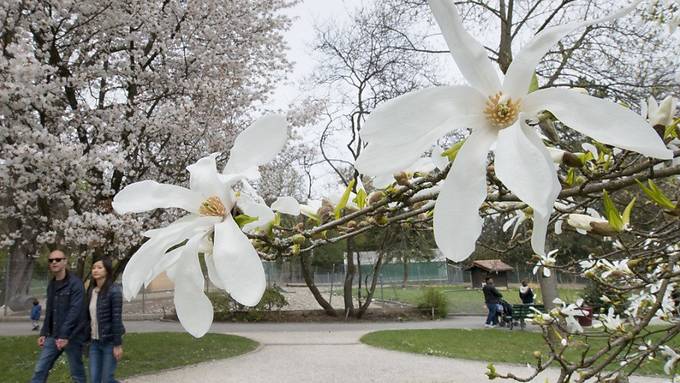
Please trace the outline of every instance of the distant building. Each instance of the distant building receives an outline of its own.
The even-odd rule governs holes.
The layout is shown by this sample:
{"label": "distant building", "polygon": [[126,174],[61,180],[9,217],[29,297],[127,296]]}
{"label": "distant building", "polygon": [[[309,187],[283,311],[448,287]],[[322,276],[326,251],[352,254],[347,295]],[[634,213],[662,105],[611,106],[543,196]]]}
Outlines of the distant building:
{"label": "distant building", "polygon": [[508,272],[513,270],[513,268],[500,260],[481,260],[473,261],[472,265],[465,270],[471,272],[471,280],[473,288],[481,288],[487,276],[493,278],[496,287],[508,287]]}

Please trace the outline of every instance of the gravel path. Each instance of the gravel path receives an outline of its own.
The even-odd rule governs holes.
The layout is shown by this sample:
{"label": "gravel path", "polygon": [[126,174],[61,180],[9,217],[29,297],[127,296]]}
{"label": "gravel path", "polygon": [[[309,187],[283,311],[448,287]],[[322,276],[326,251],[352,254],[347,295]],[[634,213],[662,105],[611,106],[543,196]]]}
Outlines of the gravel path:
{"label": "gravel path", "polygon": [[[361,336],[380,327],[384,328],[479,327],[481,318],[462,318],[438,322],[418,322],[376,326],[372,323],[362,329],[358,326],[341,326],[337,324],[306,326],[306,331],[294,331],[298,326],[283,326],[277,330],[275,325],[268,325],[268,331],[257,331],[251,328],[232,333],[254,339],[261,344],[257,351],[231,359],[209,362],[156,374],[127,379],[127,383],[161,383],[199,382],[203,383],[234,382],[269,383],[273,382],[288,383],[313,382],[321,381],[329,383],[340,382],[362,383],[367,382],[428,383],[432,382],[467,383],[489,381],[484,374],[488,363],[419,355],[373,348],[358,342]],[[525,366],[497,364],[498,372],[512,372],[520,376],[529,374]],[[558,375],[557,370],[550,370],[541,375],[532,382],[554,381]],[[655,378],[633,377],[630,382],[647,383],[660,383],[668,380]]]}
{"label": "gravel path", "polygon": [[[158,373],[126,379],[125,383],[170,383],[199,382],[203,383],[242,382],[256,383],[347,382],[356,383],[373,382],[420,383],[442,382],[455,383],[472,383],[489,381],[484,374],[487,363],[404,353],[370,347],[359,342],[360,337],[369,332],[382,329],[431,328],[482,328],[482,317],[457,317],[439,321],[407,322],[253,323],[215,323],[210,332],[235,334],[253,339],[260,343],[260,347],[253,352],[230,359],[208,362]],[[140,321],[125,323],[129,332],[165,331],[183,331],[177,322]],[[0,335],[30,334],[25,325],[20,323],[0,323]],[[499,372],[513,372],[519,375],[527,375],[526,366],[496,365]],[[633,377],[631,383],[668,383],[668,379]],[[538,377],[534,382],[556,381],[557,372],[551,369]]]}

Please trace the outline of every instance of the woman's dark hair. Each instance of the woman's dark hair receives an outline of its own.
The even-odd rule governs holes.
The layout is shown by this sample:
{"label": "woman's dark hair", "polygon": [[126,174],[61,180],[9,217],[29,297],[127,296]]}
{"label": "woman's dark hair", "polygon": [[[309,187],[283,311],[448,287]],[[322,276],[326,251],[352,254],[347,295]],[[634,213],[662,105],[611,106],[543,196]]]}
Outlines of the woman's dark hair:
{"label": "woman's dark hair", "polygon": [[[100,294],[105,293],[113,283],[113,268],[111,259],[108,257],[102,257],[93,260],[92,266],[97,262],[101,261],[106,272],[106,278],[103,285],[100,289]],[[92,288],[93,288],[97,285],[93,278]]]}

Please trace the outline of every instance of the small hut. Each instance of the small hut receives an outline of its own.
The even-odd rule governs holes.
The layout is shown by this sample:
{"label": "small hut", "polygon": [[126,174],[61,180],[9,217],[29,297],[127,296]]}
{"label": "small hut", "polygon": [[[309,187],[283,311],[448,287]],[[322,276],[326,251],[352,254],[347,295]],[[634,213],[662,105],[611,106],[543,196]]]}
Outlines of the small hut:
{"label": "small hut", "polygon": [[492,260],[481,260],[473,261],[472,265],[465,270],[470,271],[471,275],[472,288],[481,288],[486,277],[492,277],[494,280],[495,287],[508,287],[508,272],[513,270],[513,268],[500,260],[496,259]]}

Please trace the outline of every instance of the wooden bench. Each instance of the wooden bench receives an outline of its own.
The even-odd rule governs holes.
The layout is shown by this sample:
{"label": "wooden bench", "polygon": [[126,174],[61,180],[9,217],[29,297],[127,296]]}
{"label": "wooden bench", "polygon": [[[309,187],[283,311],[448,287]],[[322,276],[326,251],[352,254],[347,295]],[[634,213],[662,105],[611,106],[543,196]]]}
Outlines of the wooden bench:
{"label": "wooden bench", "polygon": [[510,326],[511,331],[514,327],[514,323],[519,323],[521,329],[526,329],[526,321],[524,321],[536,312],[530,308],[532,307],[541,312],[545,312],[545,307],[541,304],[513,304],[512,307],[512,323]]}

